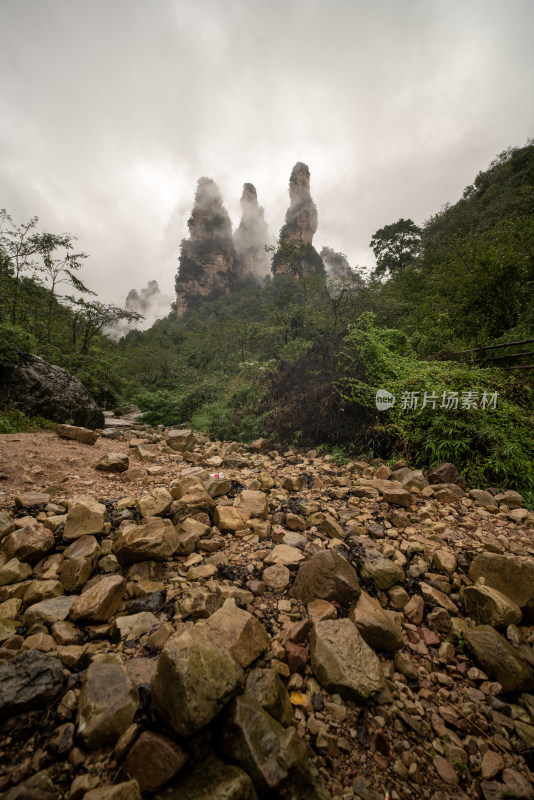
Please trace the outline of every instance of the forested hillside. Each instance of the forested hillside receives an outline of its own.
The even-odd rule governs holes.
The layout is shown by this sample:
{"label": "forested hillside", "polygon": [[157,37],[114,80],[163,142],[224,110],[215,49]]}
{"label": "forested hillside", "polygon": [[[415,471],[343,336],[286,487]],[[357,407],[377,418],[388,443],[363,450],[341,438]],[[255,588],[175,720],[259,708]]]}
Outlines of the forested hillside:
{"label": "forested hillside", "polygon": [[[534,337],[534,144],[505,151],[478,175],[457,203],[443,208],[420,227],[408,218],[386,223],[371,237],[378,264],[372,273],[355,267],[341,280],[326,279],[322,274],[303,276],[275,275],[259,283],[250,276],[237,282],[230,295],[218,290],[190,301],[187,312],[179,319],[172,313],[146,331],[132,331],[116,344],[105,335],[106,328],[130,313],[98,301],[85,284],[82,253],[76,253],[74,236],[39,233],[36,219],[23,226],[2,215],[0,316],[2,364],[16,358],[19,350],[33,352],[79,376],[104,406],[118,407],[129,401],[138,403],[152,424],[188,423],[221,438],[253,439],[263,434],[280,443],[334,448],[338,459],[357,452],[389,458],[400,454],[425,467],[447,459],[455,462],[471,482],[534,490],[532,372],[482,369],[444,360],[448,353],[480,345]],[[443,404],[444,394],[474,392],[478,399],[498,394],[496,408],[474,405],[455,408]],[[388,412],[378,412],[373,398],[379,387],[391,391],[399,400]],[[403,393],[418,394],[420,402],[417,408],[401,407]],[[299,244],[284,244],[286,261],[299,256]],[[421,408],[425,392],[439,399]]]}

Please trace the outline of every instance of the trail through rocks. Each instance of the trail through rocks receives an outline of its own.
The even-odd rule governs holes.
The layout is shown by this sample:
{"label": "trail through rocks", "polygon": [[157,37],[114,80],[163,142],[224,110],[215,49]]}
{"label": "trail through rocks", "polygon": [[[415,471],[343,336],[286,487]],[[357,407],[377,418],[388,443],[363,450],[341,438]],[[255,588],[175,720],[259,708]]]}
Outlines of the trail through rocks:
{"label": "trail through rocks", "polygon": [[534,713],[534,518],[517,492],[468,490],[451,464],[426,475],[400,461],[391,469],[381,462],[354,461],[341,467],[314,451],[273,451],[263,439],[249,446],[220,442],[189,430],[152,429],[140,424],[94,434],[68,425],[53,433],[0,436],[0,798],[112,800],[147,797],[252,800],[257,798],[361,800],[533,797]]}

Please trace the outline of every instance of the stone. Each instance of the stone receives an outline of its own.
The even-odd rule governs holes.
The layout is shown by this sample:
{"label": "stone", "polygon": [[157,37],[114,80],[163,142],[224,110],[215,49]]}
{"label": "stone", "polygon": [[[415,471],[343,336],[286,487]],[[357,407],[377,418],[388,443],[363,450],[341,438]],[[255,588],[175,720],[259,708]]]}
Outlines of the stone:
{"label": "stone", "polygon": [[154,709],[171,731],[180,736],[187,737],[195,735],[209,724],[243,684],[244,676],[242,667],[226,647],[215,643],[213,632],[198,622],[194,627],[171,637],[162,648],[156,672],[151,684],[151,695]]}
{"label": "stone", "polygon": [[87,428],[65,424],[59,424],[56,429],[56,432],[60,438],[63,438],[73,440],[90,445],[94,445],[100,435],[95,431]]}
{"label": "stone", "polygon": [[83,800],[142,800],[138,782],[135,779],[130,781],[123,782],[112,785],[107,785],[96,788],[89,791],[83,796]]}
{"label": "stone", "polygon": [[348,619],[317,621],[310,635],[311,664],[314,674],[323,686],[332,693],[338,693],[345,699],[359,701],[366,700],[378,693],[384,687],[384,676],[380,663],[375,653],[365,642],[353,623]]}
{"label": "stone", "polygon": [[132,723],[139,704],[139,694],[125,668],[121,663],[92,662],[86,672],[81,688],[76,719],[77,733],[86,748],[95,749],[108,744],[114,744]]}
{"label": "stone", "polygon": [[282,564],[276,564],[266,568],[262,575],[262,580],[264,584],[275,592],[281,592],[286,589],[290,582],[290,576],[291,574],[288,568]]}
{"label": "stone", "polygon": [[82,557],[65,558],[61,564],[58,571],[58,576],[66,593],[75,593],[80,591],[88,580],[92,573],[94,567],[94,563],[92,559],[81,556]]}
{"label": "stone", "polygon": [[100,554],[101,550],[95,537],[91,535],[84,535],[74,539],[70,545],[64,550],[63,554],[64,558],[77,558],[81,557],[90,558],[95,558]]}
{"label": "stone", "polygon": [[307,604],[307,610],[309,617],[312,622],[328,619],[337,619],[337,611],[336,607],[326,600],[318,599]]}
{"label": "stone", "polygon": [[17,363],[3,367],[0,379],[0,405],[15,403],[19,409],[30,415],[39,415],[54,422],[71,424],[92,429],[104,427],[104,416],[98,406],[81,381],[69,374],[66,370],[51,364],[36,356],[22,353]]}
{"label": "stone", "polygon": [[211,632],[214,642],[225,646],[245,669],[248,666],[270,647],[270,637],[262,624],[250,613],[241,609],[234,605],[226,604],[207,619],[205,623]]}
{"label": "stone", "polygon": [[90,775],[90,773],[84,773],[77,776],[73,781],[70,788],[69,800],[82,800],[86,793],[98,786],[99,782],[99,778],[95,776]]}
{"label": "stone", "polygon": [[[26,492],[15,496],[15,506],[19,509],[35,513],[43,510],[50,501],[50,495],[40,492]],[[27,516],[23,518],[15,520],[15,527],[19,528],[27,525],[36,523],[37,521],[33,516]]]}
{"label": "stone", "polygon": [[125,772],[137,781],[141,792],[154,792],[166,785],[182,770],[188,760],[188,754],[177,744],[163,735],[149,731],[143,731],[129,751],[125,761]]}
{"label": "stone", "polygon": [[382,495],[385,500],[394,505],[405,507],[409,507],[413,504],[414,500],[410,492],[403,489],[398,490],[396,489],[382,489]]}
{"label": "stone", "polygon": [[129,459],[127,455],[122,453],[110,452],[101,457],[93,467],[97,470],[113,473],[121,473],[127,471],[129,467]]}
{"label": "stone", "polygon": [[306,746],[292,726],[284,728],[264,710],[258,702],[248,695],[241,695],[233,700],[223,712],[219,728],[218,744],[221,752],[244,770],[251,777],[260,796],[287,797],[304,797],[310,800],[327,800],[328,796],[316,771],[310,763]]}
{"label": "stone", "polygon": [[469,497],[477,503],[475,504],[482,506],[486,508],[496,508],[497,504],[495,500],[493,495],[489,492],[483,490],[473,489],[469,491]]}
{"label": "stone", "polygon": [[480,768],[481,768],[481,776],[482,780],[491,780],[499,775],[504,767],[504,760],[500,753],[491,750],[487,750],[482,757]]}
{"label": "stone", "polygon": [[376,556],[367,556],[363,562],[361,567],[360,576],[363,578],[371,579],[379,589],[386,590],[405,579],[404,571],[401,566],[387,558]]}
{"label": "stone", "polygon": [[214,524],[223,532],[235,532],[244,530],[248,527],[246,523],[250,515],[244,509],[236,508],[232,506],[217,506],[214,513]]}
{"label": "stone", "polygon": [[28,607],[24,613],[23,620],[26,625],[43,624],[50,626],[67,618],[71,608],[76,598],[73,596],[61,596],[42,601]]}
{"label": "stone", "polygon": [[296,566],[305,559],[304,554],[296,548],[283,544],[277,544],[264,560],[265,564],[280,565],[288,567]]}
{"label": "stone", "polygon": [[112,550],[120,563],[128,565],[149,560],[158,561],[170,560],[179,547],[180,537],[171,521],[167,519],[155,519],[143,525],[126,525],[113,544]]}
{"label": "stone", "polygon": [[343,608],[348,608],[360,595],[360,588],[357,573],[347,560],[332,550],[318,552],[300,567],[289,594],[307,604],[318,599],[338,602]]}
{"label": "stone", "polygon": [[117,610],[121,602],[126,585],[126,580],[119,575],[107,575],[100,578],[76,598],[70,609],[69,616],[73,622],[83,622],[87,624],[95,624],[107,622]]}
{"label": "stone", "polygon": [[201,513],[210,512],[214,506],[215,502],[202,486],[194,486],[187,491],[179,500],[174,501],[171,507],[173,524],[177,525],[182,522],[188,517]]}
{"label": "stone", "polygon": [[34,604],[43,600],[55,597],[61,596],[65,593],[61,582],[56,580],[33,580],[30,583],[24,595],[24,603],[29,604]]}
{"label": "stone", "polygon": [[456,571],[457,565],[457,561],[456,557],[452,552],[445,550],[436,550],[433,556],[434,567],[439,571],[443,571],[450,575],[451,575]]}
{"label": "stone", "polygon": [[475,583],[479,578],[483,578],[486,585],[498,590],[504,594],[521,608],[534,607],[534,558],[525,556],[504,555],[489,553],[484,553],[476,556],[471,563],[469,570],[469,577]]}
{"label": "stone", "polygon": [[288,693],[277,671],[273,669],[256,668],[251,671],[247,677],[245,689],[245,693],[258,702],[267,713],[285,727],[289,726],[293,719],[293,711]]}
{"label": "stone", "polygon": [[465,631],[464,637],[478,664],[490,677],[500,683],[505,693],[512,692],[528,692],[534,689],[534,669],[525,660],[521,658],[510,644],[498,632],[488,625],[481,625]]}
{"label": "stone", "polygon": [[149,632],[155,628],[158,623],[156,616],[149,611],[119,617],[114,620],[111,631],[112,635],[118,635],[118,638],[123,641],[136,641],[144,634]]}
{"label": "stone", "polygon": [[8,585],[18,582],[23,581],[31,575],[33,570],[30,565],[15,558],[12,558],[0,567],[0,586]]}
{"label": "stone", "polygon": [[319,525],[319,529],[329,537],[329,538],[342,540],[345,538],[345,534],[342,528],[332,516],[328,514],[326,514],[323,522]]}
{"label": "stone", "polygon": [[27,650],[19,653],[12,659],[0,665],[0,719],[27,711],[46,707],[59,693],[63,686],[63,673],[60,661],[55,655],[42,653],[36,650]]}
{"label": "stone", "polygon": [[384,610],[378,601],[362,591],[357,603],[349,610],[349,618],[354,624],[368,645],[374,649],[383,650],[393,652],[401,648],[403,644],[401,629],[395,623],[392,615]]}
{"label": "stone", "polygon": [[179,452],[190,451],[194,446],[196,440],[193,432],[189,429],[174,429],[166,432],[166,444],[173,450]]}
{"label": "stone", "polygon": [[187,767],[181,772],[177,781],[169,788],[155,796],[155,800],[258,800],[251,778],[242,770],[236,766],[226,764],[211,753],[206,759],[188,768]]}
{"label": "stone", "polygon": [[439,776],[444,783],[456,786],[459,780],[457,772],[449,761],[440,755],[436,755],[433,759],[433,764]]}
{"label": "stone", "polygon": [[105,505],[90,497],[80,497],[74,499],[70,504],[67,514],[67,518],[63,534],[63,541],[69,542],[85,535],[99,534],[103,532],[106,519],[106,509]]}
{"label": "stone", "polygon": [[7,535],[15,530],[15,525],[10,515],[7,511],[0,510],[0,540],[4,538]]}
{"label": "stone", "polygon": [[532,785],[526,777],[514,769],[507,767],[502,771],[502,777],[508,796],[514,795],[517,800],[532,800],[534,797],[534,791]]}
{"label": "stone", "polygon": [[173,499],[169,491],[163,487],[159,487],[149,493],[141,495],[136,501],[135,506],[137,511],[144,517],[158,516],[169,511],[171,507]]}
{"label": "stone", "polygon": [[[44,770],[33,775],[29,778],[14,786],[2,795],[2,800],[54,800],[58,797],[56,787],[48,775]],[[15,771],[12,775],[13,779],[18,770],[15,767]],[[31,769],[31,762],[29,766]]]}
{"label": "stone", "polygon": [[419,586],[424,602],[430,605],[442,607],[451,614],[458,614],[458,609],[454,602],[443,592],[424,582],[420,582]]}
{"label": "stone", "polygon": [[237,507],[245,511],[251,517],[266,519],[269,509],[267,496],[264,492],[244,489],[236,499],[236,503]]}
{"label": "stone", "polygon": [[470,617],[478,624],[486,624],[497,628],[519,623],[522,617],[521,611],[518,605],[512,601],[502,593],[492,587],[481,584],[476,584],[472,586],[463,587],[462,596],[466,613]]}
{"label": "stone", "polygon": [[467,489],[461,478],[460,474],[455,466],[449,462],[444,462],[439,465],[427,475],[427,480],[430,485],[439,484],[455,484],[463,490]]}
{"label": "stone", "polygon": [[15,558],[21,561],[33,565],[37,564],[54,546],[54,538],[51,532],[44,526],[37,522],[33,525],[24,527],[9,534],[2,540],[2,548],[9,561]]}

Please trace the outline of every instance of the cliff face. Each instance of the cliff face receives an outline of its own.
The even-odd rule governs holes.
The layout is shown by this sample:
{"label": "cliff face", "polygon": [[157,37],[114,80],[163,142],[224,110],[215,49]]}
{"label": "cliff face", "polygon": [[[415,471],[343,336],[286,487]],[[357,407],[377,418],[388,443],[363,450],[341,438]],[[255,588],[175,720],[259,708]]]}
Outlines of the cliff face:
{"label": "cliff face", "polygon": [[342,253],[336,252],[331,248],[324,246],[320,253],[328,275],[333,279],[341,279],[347,277],[350,271],[350,267],[346,256]]}
{"label": "cliff face", "polygon": [[179,269],[176,279],[176,312],[179,317],[186,311],[192,298],[206,295],[217,289],[229,292],[235,273],[236,254],[232,234],[230,218],[223,205],[221,196],[217,186],[210,178],[199,178],[192,214],[188,222],[190,238],[182,240],[179,261]]}
{"label": "cliff face", "polygon": [[242,218],[239,226],[234,235],[234,244],[237,256],[237,271],[240,277],[251,275],[258,278],[266,275],[269,270],[269,258],[264,248],[268,241],[268,227],[264,219],[264,209],[259,206],[255,187],[249,183],[244,183],[241,200]]}
{"label": "cliff face", "polygon": [[306,277],[312,274],[324,274],[324,266],[321,258],[313,246],[313,237],[316,231],[318,222],[317,209],[310,193],[310,175],[309,168],[303,162],[298,162],[294,167],[291,174],[289,185],[290,205],[286,214],[285,223],[280,232],[280,241],[282,245],[273,258],[272,269],[273,274],[291,274],[297,276]]}

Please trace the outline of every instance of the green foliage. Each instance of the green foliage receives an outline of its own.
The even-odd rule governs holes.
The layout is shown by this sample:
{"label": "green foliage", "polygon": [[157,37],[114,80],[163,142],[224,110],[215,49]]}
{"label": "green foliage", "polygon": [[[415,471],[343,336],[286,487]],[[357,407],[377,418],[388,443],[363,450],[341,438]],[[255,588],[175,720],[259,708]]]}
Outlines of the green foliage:
{"label": "green foliage", "polygon": [[0,434],[7,434],[55,429],[58,424],[39,416],[29,416],[15,407],[0,409]]}
{"label": "green foliage", "polygon": [[20,352],[31,352],[35,347],[35,340],[31,333],[18,325],[14,325],[7,322],[0,322],[0,366],[5,366],[19,362]]}
{"label": "green foliage", "polygon": [[[377,389],[386,389],[396,397],[395,406],[384,412],[377,412],[376,421],[369,434],[379,434],[388,457],[392,452],[402,453],[419,467],[433,467],[443,461],[451,461],[457,466],[467,483],[474,486],[495,485],[504,488],[514,488],[528,493],[534,490],[534,392],[497,370],[483,369],[454,362],[421,361],[408,351],[406,339],[399,338],[399,332],[376,328],[370,315],[362,315],[357,324],[350,326],[345,342],[345,352],[350,368],[339,383],[344,400],[359,407],[372,408]],[[477,392],[477,407],[484,394],[489,399],[493,393],[498,392],[496,408],[461,408],[464,392]],[[443,397],[455,391],[460,401],[457,409],[445,407]],[[417,408],[402,408],[402,396],[414,393],[418,399]],[[354,378],[350,373],[356,367],[364,372],[364,378]]]}
{"label": "green foliage", "polygon": [[374,253],[377,262],[375,272],[378,277],[387,273],[392,274],[402,271],[416,262],[420,254],[421,248],[421,229],[410,219],[400,219],[395,223],[387,225],[376,231],[371,240],[370,245]]}

